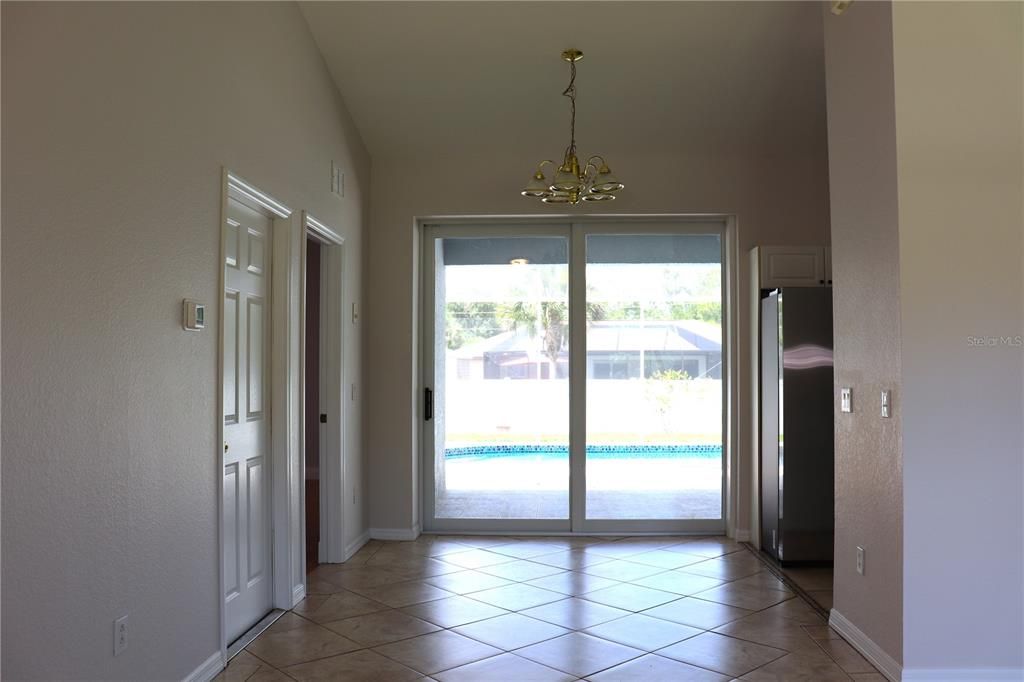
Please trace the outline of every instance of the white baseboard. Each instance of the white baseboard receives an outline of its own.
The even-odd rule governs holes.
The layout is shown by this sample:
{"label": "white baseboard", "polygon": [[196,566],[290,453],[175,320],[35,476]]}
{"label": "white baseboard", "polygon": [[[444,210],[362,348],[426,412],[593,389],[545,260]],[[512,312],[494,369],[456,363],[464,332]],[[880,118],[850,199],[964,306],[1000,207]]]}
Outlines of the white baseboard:
{"label": "white baseboard", "polygon": [[903,670],[902,681],[907,682],[974,682],[1017,681],[1024,680],[1024,668],[983,668],[961,669],[940,669],[908,668]]}
{"label": "white baseboard", "polygon": [[[835,630],[881,672],[886,677],[893,682],[900,682],[906,678],[903,673],[902,666],[856,626],[835,609],[830,610],[829,625]],[[916,678],[922,680],[926,678]]]}
{"label": "white baseboard", "polygon": [[346,545],[342,562],[347,561],[367,543],[370,539],[370,531],[367,530],[357,537],[351,542]]}
{"label": "white baseboard", "polygon": [[369,529],[369,537],[372,539],[390,541],[412,541],[417,539],[420,534],[419,526],[411,528],[373,528]]}
{"label": "white baseboard", "polygon": [[735,529],[735,535],[733,539],[737,542],[751,542],[751,532],[747,529]]}
{"label": "white baseboard", "polygon": [[296,605],[304,599],[306,595],[306,589],[304,584],[300,583],[293,587],[292,596],[292,606]]}
{"label": "white baseboard", "polygon": [[184,679],[184,682],[209,682],[226,667],[226,663],[222,651],[218,651],[213,654]]}

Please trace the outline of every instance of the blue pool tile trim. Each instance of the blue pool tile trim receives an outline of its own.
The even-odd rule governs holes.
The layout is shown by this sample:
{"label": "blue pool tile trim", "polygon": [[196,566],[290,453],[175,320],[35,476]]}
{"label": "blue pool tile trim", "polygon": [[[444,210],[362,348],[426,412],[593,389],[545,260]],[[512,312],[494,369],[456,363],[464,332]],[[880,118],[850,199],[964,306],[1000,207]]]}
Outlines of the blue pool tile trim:
{"label": "blue pool tile trim", "polygon": [[[633,458],[712,457],[721,457],[723,446],[715,444],[661,445],[656,444],[640,445],[613,445],[591,445],[587,447],[587,456],[595,458],[622,458],[626,456]],[[518,456],[532,454],[568,457],[568,446],[558,445],[513,444],[490,445],[449,448],[445,450],[445,458],[455,458],[474,457],[485,458]]]}

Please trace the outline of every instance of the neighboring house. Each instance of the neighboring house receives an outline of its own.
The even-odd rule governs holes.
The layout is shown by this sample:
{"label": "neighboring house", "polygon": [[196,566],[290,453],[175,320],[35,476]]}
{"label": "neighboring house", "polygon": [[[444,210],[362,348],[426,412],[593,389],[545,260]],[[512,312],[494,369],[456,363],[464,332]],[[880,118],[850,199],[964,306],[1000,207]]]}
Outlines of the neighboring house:
{"label": "neighboring house", "polygon": [[[632,320],[594,322],[587,326],[587,378],[592,379],[618,379],[649,378],[661,371],[671,370],[683,371],[692,378],[721,379],[721,347],[722,331],[719,325],[703,321],[642,322]],[[449,359],[454,361],[456,377],[462,379],[551,379],[551,359],[543,352],[541,335],[519,329],[498,334],[449,352]],[[568,349],[559,352],[556,371],[558,378],[568,378]]]}

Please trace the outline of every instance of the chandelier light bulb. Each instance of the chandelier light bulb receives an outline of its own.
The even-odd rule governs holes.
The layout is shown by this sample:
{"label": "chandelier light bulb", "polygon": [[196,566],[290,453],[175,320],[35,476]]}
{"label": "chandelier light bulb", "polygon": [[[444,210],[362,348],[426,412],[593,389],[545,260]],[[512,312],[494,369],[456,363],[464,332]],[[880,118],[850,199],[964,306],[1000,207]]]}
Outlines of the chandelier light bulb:
{"label": "chandelier light bulb", "polygon": [[593,156],[581,167],[576,151],[575,133],[576,95],[575,83],[576,71],[576,62],[583,58],[583,53],[573,48],[562,52],[562,58],[570,64],[570,83],[562,94],[570,99],[570,143],[564,153],[562,162],[557,168],[549,185],[541,169],[543,165],[554,162],[544,160],[521,193],[523,196],[539,198],[545,203],[560,204],[578,204],[584,201],[607,201],[615,199],[615,193],[625,187],[612,172],[602,156]]}

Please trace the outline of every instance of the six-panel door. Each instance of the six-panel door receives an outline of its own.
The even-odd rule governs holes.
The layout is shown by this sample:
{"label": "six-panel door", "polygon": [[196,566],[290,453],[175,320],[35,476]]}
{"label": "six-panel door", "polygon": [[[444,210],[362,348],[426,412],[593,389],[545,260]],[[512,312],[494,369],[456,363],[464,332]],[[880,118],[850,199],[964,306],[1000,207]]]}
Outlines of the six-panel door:
{"label": "six-panel door", "polygon": [[223,474],[225,614],[228,643],[239,637],[271,610],[272,596],[269,497],[269,309],[271,237],[272,222],[270,218],[232,199],[228,207],[225,254],[224,344],[223,370],[224,422],[224,470]]}

